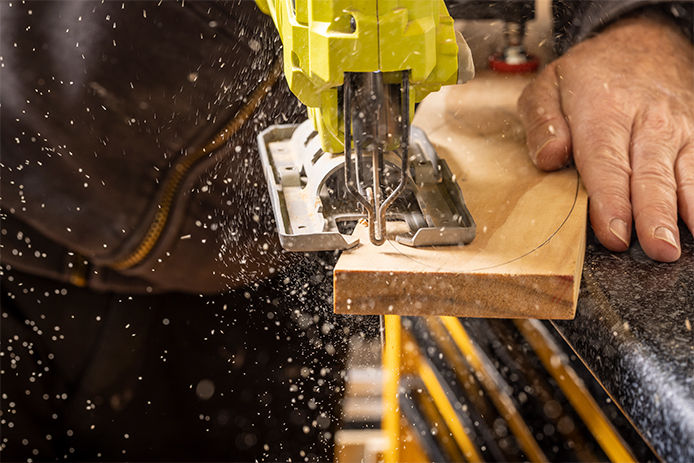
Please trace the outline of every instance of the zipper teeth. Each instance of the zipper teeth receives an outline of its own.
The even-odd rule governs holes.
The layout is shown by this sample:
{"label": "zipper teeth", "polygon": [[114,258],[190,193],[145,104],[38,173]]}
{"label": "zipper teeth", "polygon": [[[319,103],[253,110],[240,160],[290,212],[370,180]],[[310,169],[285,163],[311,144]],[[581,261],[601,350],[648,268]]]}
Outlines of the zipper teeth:
{"label": "zipper teeth", "polygon": [[281,74],[281,60],[277,59],[274,63],[268,77],[263,84],[254,91],[246,105],[240,109],[238,114],[206,145],[201,149],[186,157],[174,166],[174,173],[166,182],[163,188],[164,193],[158,205],[158,209],[144,237],[132,253],[110,264],[110,267],[116,270],[123,270],[135,266],[147,257],[159,239],[168,219],[173,201],[185,175],[196,162],[203,157],[217,150],[241,128],[257,108],[265,96]]}

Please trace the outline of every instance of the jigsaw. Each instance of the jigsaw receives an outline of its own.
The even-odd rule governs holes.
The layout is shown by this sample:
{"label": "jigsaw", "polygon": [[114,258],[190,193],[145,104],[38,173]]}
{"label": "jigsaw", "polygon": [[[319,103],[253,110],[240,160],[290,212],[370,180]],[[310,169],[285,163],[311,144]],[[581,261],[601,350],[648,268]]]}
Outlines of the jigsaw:
{"label": "jigsaw", "polygon": [[284,72],[290,89],[308,109],[309,119],[304,124],[271,126],[258,135],[258,142],[282,246],[287,250],[308,251],[347,249],[359,244],[351,232],[360,219],[368,222],[370,241],[379,246],[391,237],[403,244],[411,246],[459,245],[468,243],[475,237],[475,223],[465,204],[462,193],[445,161],[439,157],[423,131],[411,125],[415,104],[444,85],[465,82],[474,76],[471,53],[461,35],[455,32],[452,19],[443,0],[256,0],[261,10],[271,16],[283,43]]}

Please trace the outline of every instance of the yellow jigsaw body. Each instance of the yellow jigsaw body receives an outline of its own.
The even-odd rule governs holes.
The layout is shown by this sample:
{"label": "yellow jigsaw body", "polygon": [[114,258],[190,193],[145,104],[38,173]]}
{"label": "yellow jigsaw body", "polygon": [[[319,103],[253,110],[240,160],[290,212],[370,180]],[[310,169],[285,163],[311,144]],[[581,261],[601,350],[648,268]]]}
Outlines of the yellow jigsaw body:
{"label": "yellow jigsaw body", "polygon": [[343,84],[344,72],[393,72],[410,70],[410,115],[414,114],[414,104],[442,86],[456,82],[458,73],[458,47],[452,19],[448,12],[443,0],[255,0],[261,10],[272,17],[284,46],[284,71],[290,89],[309,110],[309,115],[319,135],[323,151],[336,153],[344,151],[344,135],[343,120],[338,101],[338,88]]}

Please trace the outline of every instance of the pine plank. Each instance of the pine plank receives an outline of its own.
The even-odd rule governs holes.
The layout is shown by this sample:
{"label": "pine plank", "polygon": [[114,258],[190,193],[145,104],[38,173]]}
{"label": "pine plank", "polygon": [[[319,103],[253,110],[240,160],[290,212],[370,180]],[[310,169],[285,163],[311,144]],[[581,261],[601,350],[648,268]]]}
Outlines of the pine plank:
{"label": "pine plank", "polygon": [[540,172],[530,161],[525,147],[524,133],[516,112],[516,101],[529,76],[506,77],[487,73],[464,85],[447,87],[427,98],[419,108],[414,124],[424,129],[441,157],[446,159],[462,190],[467,204],[477,224],[477,235],[471,245],[413,249],[390,240],[380,247],[370,244],[366,226],[358,226],[354,233],[360,234],[360,246],[341,255],[334,271],[334,304],[336,312],[346,314],[442,315],[473,317],[570,319],[574,317],[584,256],[587,198],[577,172],[572,168],[550,173]]}

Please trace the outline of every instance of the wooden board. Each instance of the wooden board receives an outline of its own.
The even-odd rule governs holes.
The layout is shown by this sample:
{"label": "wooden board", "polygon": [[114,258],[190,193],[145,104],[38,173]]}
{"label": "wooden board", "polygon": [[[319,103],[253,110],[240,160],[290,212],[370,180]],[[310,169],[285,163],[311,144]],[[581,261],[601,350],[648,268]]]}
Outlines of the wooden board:
{"label": "wooden board", "polygon": [[470,245],[464,246],[413,249],[390,240],[380,247],[369,243],[366,227],[358,226],[355,232],[360,235],[360,246],[341,255],[334,272],[334,300],[336,312],[346,314],[444,315],[478,317],[525,318],[574,318],[584,254],[587,198],[576,171],[572,168],[552,173],[540,172],[530,161],[525,147],[524,132],[516,113],[516,99],[530,77],[484,74],[465,85],[448,87],[426,99],[419,108],[414,124],[424,129],[441,157],[446,159],[462,190],[467,204],[477,224],[477,236]]}

